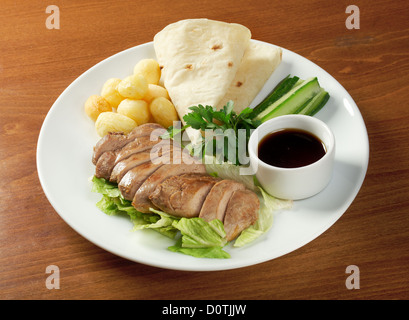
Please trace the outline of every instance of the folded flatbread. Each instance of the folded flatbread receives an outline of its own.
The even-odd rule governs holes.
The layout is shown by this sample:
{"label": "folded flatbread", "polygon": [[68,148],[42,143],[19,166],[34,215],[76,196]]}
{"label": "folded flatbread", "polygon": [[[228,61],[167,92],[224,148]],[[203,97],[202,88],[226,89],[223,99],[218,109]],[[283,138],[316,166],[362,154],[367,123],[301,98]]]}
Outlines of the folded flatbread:
{"label": "folded flatbread", "polygon": [[[157,59],[162,68],[162,78],[165,86],[181,120],[183,120],[183,116],[189,112],[189,107],[200,104],[205,105],[217,106],[225,95],[237,72],[245,52],[250,43],[251,33],[249,29],[239,24],[229,23],[206,19],[186,19],[169,25],[154,36],[154,47]],[[196,130],[192,130],[187,133],[194,144],[201,134]]]}
{"label": "folded flatbread", "polygon": [[231,99],[234,103],[234,110],[238,113],[250,105],[282,60],[282,49],[263,42],[252,41],[246,50],[238,70],[225,96],[215,108],[220,109]]}
{"label": "folded flatbread", "polygon": [[[169,25],[154,36],[154,47],[158,61],[162,68],[162,79],[180,118],[183,123],[183,116],[190,112],[189,107],[200,104],[213,106],[220,110],[230,99],[234,102],[234,110],[238,113],[250,105],[282,60],[282,52],[281,48],[257,41],[250,41],[251,33],[249,29],[239,24],[229,23],[206,19],[186,19]],[[187,132],[192,143],[196,143],[200,138],[200,131],[188,128]]]}

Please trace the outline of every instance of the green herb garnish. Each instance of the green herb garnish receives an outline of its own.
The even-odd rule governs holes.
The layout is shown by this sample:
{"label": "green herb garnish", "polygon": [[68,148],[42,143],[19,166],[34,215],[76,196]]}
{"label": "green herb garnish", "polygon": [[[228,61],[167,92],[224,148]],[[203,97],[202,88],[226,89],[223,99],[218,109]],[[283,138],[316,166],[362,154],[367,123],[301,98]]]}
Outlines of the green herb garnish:
{"label": "green herb garnish", "polygon": [[187,125],[177,129],[169,126],[167,133],[161,138],[172,138],[177,135],[182,133],[189,127],[204,132],[204,137],[199,146],[195,146],[194,154],[198,154],[198,148],[201,155],[213,155],[221,161],[227,161],[240,166],[240,152],[244,151],[247,156],[247,145],[252,131],[260,125],[262,121],[251,118],[252,109],[248,107],[244,109],[238,114],[233,110],[234,106],[233,101],[229,101],[222,109],[218,110],[211,106],[207,106],[200,105],[190,107],[191,112],[182,117]]}

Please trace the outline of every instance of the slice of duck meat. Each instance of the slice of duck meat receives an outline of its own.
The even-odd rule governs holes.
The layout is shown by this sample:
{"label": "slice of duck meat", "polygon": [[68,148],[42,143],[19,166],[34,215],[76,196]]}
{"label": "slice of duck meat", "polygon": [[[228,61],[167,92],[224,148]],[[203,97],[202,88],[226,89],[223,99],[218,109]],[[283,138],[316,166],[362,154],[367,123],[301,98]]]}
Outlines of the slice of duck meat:
{"label": "slice of duck meat", "polygon": [[148,123],[139,126],[134,129],[127,135],[120,133],[111,132],[106,135],[98,141],[94,148],[92,159],[92,164],[96,165],[101,155],[108,151],[113,151],[118,150],[122,148],[137,137],[148,136],[157,137],[166,132],[166,129],[160,125],[155,123]]}
{"label": "slice of duck meat", "polygon": [[136,138],[121,149],[117,151],[117,157],[115,161],[115,164],[127,158],[133,154],[139,152],[148,150],[152,149],[155,145],[163,143],[161,139],[157,140],[151,140],[150,136],[141,136],[143,137],[138,137]]}
{"label": "slice of duck meat", "polygon": [[123,148],[113,151],[108,151],[103,153],[100,157],[97,162],[95,171],[97,177],[102,177],[108,179],[111,177],[114,167],[120,162],[140,152],[149,151],[155,146],[163,143],[162,140],[156,141],[157,140],[152,141],[149,136],[141,136],[143,137],[138,137],[124,146]]}
{"label": "slice of duck meat", "polygon": [[132,201],[137,190],[149,176],[162,166],[164,164],[158,163],[160,164],[155,164],[150,161],[142,164],[128,171],[123,177],[119,183],[118,187],[123,197],[127,200]]}
{"label": "slice of duck meat", "polygon": [[200,212],[199,217],[200,217],[209,222],[215,219],[218,219],[223,222],[227,206],[230,199],[233,193],[237,190],[243,190],[246,188],[243,184],[233,180],[225,179],[215,184],[209,193],[204,202]]}
{"label": "slice of duck meat", "polygon": [[117,163],[112,170],[111,176],[110,176],[109,180],[116,183],[120,182],[123,176],[130,170],[135,167],[147,162],[151,161],[151,155],[150,151],[141,151],[143,152],[136,153],[132,155],[126,159]]}
{"label": "slice of duck meat", "polygon": [[107,151],[102,154],[99,158],[95,168],[95,176],[98,178],[103,178],[107,180],[109,180],[111,175],[112,170],[114,165],[117,154],[115,151]]}
{"label": "slice of duck meat", "polygon": [[257,221],[260,204],[258,196],[253,192],[247,189],[243,190],[238,190],[234,192],[229,201],[227,206],[225,215],[224,220],[224,227],[226,234],[226,238],[228,242],[234,239],[244,230],[255,223]]}
{"label": "slice of duck meat", "polygon": [[161,151],[166,149],[173,148],[180,150],[181,146],[176,142],[170,139],[161,140],[160,138],[152,140],[150,137],[139,137],[134,140],[118,151],[116,161],[115,159],[115,164],[127,158],[131,155],[138,152],[149,150],[154,154],[160,153]]}
{"label": "slice of duck meat", "polygon": [[158,208],[172,215],[189,218],[198,216],[203,203],[208,193],[216,182],[221,180],[206,174],[190,173],[174,176],[166,179],[156,187],[153,193],[149,197],[150,201]]}
{"label": "slice of duck meat", "polygon": [[175,145],[167,143],[158,143],[147,151],[137,152],[133,154],[127,158],[121,161],[117,162],[112,171],[110,178],[110,182],[119,182],[127,171],[139,165],[148,161],[156,163],[169,161],[170,157],[171,159],[174,151],[177,153],[181,151],[180,148]]}
{"label": "slice of duck meat", "polygon": [[134,129],[128,134],[128,137],[132,139],[136,137],[146,136],[157,137],[166,133],[166,129],[162,126],[160,124],[154,123],[147,123],[138,126]]}
{"label": "slice of duck meat", "polygon": [[206,174],[206,170],[205,165],[201,163],[197,163],[187,164],[183,162],[179,164],[165,164],[157,170],[149,177],[145,181],[139,188],[135,194],[132,204],[138,211],[145,213],[150,213],[149,208],[159,209],[151,202],[149,198],[150,194],[152,194],[158,185],[168,178],[174,176],[176,176],[187,173],[195,173]]}
{"label": "slice of duck meat", "polygon": [[112,133],[110,132],[98,141],[96,145],[94,147],[92,159],[92,162],[95,166],[102,154],[109,151],[113,151],[121,148],[129,142],[129,140],[127,136],[122,133]]}

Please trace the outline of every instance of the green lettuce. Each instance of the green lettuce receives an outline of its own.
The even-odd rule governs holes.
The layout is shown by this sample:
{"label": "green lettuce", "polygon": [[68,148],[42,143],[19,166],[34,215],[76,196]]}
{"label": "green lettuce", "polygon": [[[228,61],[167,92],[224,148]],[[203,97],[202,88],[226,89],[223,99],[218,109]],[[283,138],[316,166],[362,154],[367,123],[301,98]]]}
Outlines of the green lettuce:
{"label": "green lettuce", "polygon": [[183,247],[182,242],[182,238],[179,238],[179,239],[174,246],[170,246],[168,249],[169,251],[181,253],[186,255],[190,255],[199,258],[204,258],[223,259],[227,259],[231,257],[230,254],[225,251],[220,247],[216,247],[194,248],[189,248]]}
{"label": "green lettuce", "polygon": [[192,218],[182,218],[179,220],[173,222],[173,226],[181,232],[181,237],[175,245],[167,248],[172,251],[203,258],[219,258],[221,259],[230,258],[230,254],[223,250],[223,247],[227,244],[226,235],[222,221],[216,219],[212,221],[207,222],[201,218],[196,217]]}
{"label": "green lettuce", "polygon": [[181,231],[182,237],[182,247],[195,248],[222,247],[226,244],[225,233],[223,223],[219,220],[216,219],[212,221],[208,222],[201,218],[196,217],[194,218],[182,218],[178,221],[174,221],[173,224],[174,227]]}
{"label": "green lettuce", "polygon": [[158,211],[150,213],[143,213],[135,209],[132,205],[131,201],[125,200],[122,196],[117,185],[101,178],[93,177],[92,179],[92,191],[102,194],[101,200],[96,203],[96,206],[103,212],[108,215],[119,215],[124,214],[129,216],[134,226],[133,230],[148,229],[152,229],[170,238],[175,238],[178,230],[171,225],[176,218],[162,212]]}
{"label": "green lettuce", "polygon": [[111,183],[105,179],[94,177],[92,179],[92,191],[102,194],[101,200],[97,202],[96,206],[104,213],[110,215],[118,215],[123,214],[128,215],[133,223],[133,230],[151,229],[164,235],[172,239],[177,239],[175,245],[168,248],[171,252],[177,252],[196,257],[209,258],[228,258],[231,256],[221,248],[226,244],[224,227],[222,222],[218,220],[207,222],[200,218],[181,218],[170,215],[162,211],[151,208],[151,213],[143,213],[136,210],[132,205],[131,201],[125,200],[122,196],[116,184]]}
{"label": "green lettuce", "polygon": [[[152,214],[146,214],[142,213],[136,218],[132,218],[134,226],[133,230],[151,229],[160,233],[172,239],[176,237],[178,231],[173,225],[174,220],[175,221],[179,219],[164,212],[157,210],[151,208]],[[146,220],[146,215],[151,217],[149,221]]]}
{"label": "green lettuce", "polygon": [[91,191],[94,192],[98,193],[111,197],[121,197],[121,194],[117,184],[112,183],[102,178],[98,178],[95,176],[93,176],[91,182],[92,180],[92,186]]}

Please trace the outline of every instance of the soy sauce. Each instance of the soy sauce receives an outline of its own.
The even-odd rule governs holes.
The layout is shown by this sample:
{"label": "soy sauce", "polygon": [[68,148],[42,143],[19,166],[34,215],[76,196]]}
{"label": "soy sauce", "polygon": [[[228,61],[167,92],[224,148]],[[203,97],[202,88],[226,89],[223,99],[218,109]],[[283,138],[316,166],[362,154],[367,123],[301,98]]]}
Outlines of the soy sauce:
{"label": "soy sauce", "polygon": [[314,163],[325,155],[326,151],[324,143],[314,135],[306,131],[297,129],[284,129],[266,135],[259,143],[258,148],[258,155],[259,159],[268,164],[273,166],[285,168],[295,168],[305,166]]}

